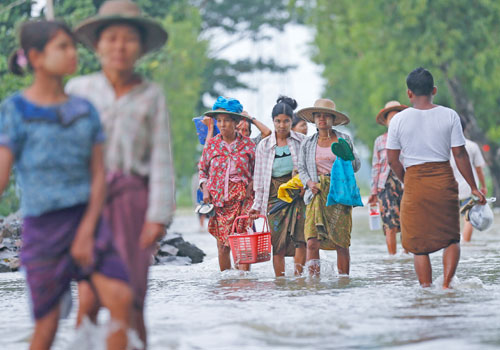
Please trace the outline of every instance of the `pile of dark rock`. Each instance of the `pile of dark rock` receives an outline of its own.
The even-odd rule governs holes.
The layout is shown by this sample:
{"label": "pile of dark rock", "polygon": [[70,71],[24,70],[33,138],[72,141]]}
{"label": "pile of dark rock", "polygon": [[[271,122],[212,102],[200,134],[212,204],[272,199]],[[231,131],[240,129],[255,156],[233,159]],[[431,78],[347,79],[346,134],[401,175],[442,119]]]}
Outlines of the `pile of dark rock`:
{"label": "pile of dark rock", "polygon": [[[194,245],[184,240],[181,234],[175,233],[170,233],[159,243],[153,259],[153,264],[158,265],[168,264],[185,265],[201,263],[205,255],[203,251]],[[4,218],[0,218],[0,272],[10,272],[17,271],[20,266],[19,254],[22,243],[21,238],[22,220],[18,214],[13,214]]]}
{"label": "pile of dark rock", "polygon": [[157,265],[166,264],[170,263],[184,265],[201,263],[206,254],[199,248],[183,239],[182,235],[178,233],[168,233],[166,237],[158,244],[158,248],[154,256],[154,264]]}
{"label": "pile of dark rock", "polygon": [[16,271],[19,269],[20,263],[19,256],[21,244],[21,232],[22,222],[19,215],[13,214],[5,218],[0,218],[0,272],[7,272]]}

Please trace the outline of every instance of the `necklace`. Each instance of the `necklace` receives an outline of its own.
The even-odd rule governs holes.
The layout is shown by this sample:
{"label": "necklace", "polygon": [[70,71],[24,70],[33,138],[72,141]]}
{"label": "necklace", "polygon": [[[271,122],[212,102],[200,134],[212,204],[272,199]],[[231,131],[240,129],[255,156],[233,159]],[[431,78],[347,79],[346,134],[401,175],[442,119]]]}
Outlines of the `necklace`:
{"label": "necklace", "polygon": [[321,140],[329,140],[331,138],[329,129],[328,131],[328,135],[325,137],[318,136],[318,139]]}

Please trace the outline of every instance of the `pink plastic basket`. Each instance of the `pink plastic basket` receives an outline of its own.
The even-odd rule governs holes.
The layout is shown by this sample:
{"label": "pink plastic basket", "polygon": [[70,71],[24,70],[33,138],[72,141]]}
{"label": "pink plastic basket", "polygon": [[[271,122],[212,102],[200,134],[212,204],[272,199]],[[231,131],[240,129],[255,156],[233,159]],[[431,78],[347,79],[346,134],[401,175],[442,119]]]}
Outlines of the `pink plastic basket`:
{"label": "pink plastic basket", "polygon": [[240,234],[236,233],[236,226],[238,221],[242,219],[249,219],[248,215],[237,217],[234,221],[232,229],[232,233],[229,237],[229,241],[233,257],[235,264],[250,264],[268,261],[271,259],[271,235],[267,219],[264,215],[259,215],[259,217],[264,219],[264,224],[262,232]]}

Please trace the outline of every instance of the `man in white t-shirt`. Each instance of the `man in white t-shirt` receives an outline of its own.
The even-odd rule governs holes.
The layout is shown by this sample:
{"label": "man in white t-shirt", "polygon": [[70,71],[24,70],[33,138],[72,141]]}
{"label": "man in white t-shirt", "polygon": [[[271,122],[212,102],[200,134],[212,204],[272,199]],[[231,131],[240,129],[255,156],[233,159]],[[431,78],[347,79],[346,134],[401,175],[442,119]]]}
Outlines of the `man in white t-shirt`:
{"label": "man in white t-shirt", "polygon": [[[466,142],[465,147],[469,156],[470,161],[474,176],[475,183],[480,185],[480,191],[485,195],[487,194],[487,190],[485,181],[485,177],[483,172],[483,168],[486,164],[481,152],[479,145],[469,139],[465,139]],[[458,183],[459,195],[459,199],[461,202],[461,206],[471,199],[471,190],[465,179],[460,173],[455,162],[453,156],[450,161],[456,180]],[[464,219],[464,225],[462,237],[463,241],[470,242],[473,231],[472,223]],[[462,122],[462,130],[466,129],[465,126]]]}
{"label": "man in white t-shirt", "polygon": [[[410,73],[406,79],[408,97],[413,106],[402,111],[393,118],[389,126],[387,145],[387,152],[389,163],[393,171],[404,184],[404,192],[401,205],[402,246],[414,255],[414,265],[421,287],[429,287],[432,283],[432,270],[429,254],[443,249],[443,288],[449,288],[457,267],[460,255],[460,233],[458,187],[449,162],[451,152],[461,173],[470,187],[472,195],[478,196],[480,204],[486,204],[485,196],[477,189],[468,156],[458,114],[452,109],[433,104],[433,98],[437,91],[431,73],[423,68],[417,68]],[[404,164],[399,160],[402,154]]]}

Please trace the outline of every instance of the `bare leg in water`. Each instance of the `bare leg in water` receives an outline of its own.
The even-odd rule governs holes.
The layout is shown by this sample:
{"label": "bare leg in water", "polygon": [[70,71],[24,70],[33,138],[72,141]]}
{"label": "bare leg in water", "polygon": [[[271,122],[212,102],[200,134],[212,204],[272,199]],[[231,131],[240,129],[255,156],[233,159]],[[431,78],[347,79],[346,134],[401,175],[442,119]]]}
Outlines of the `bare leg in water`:
{"label": "bare leg in water", "polygon": [[299,243],[299,246],[295,248],[294,265],[294,272],[295,276],[298,276],[302,274],[304,265],[305,265],[306,261],[306,256],[307,252],[306,249],[306,245],[303,243]]}
{"label": "bare leg in water", "polygon": [[[303,266],[305,265],[306,261],[306,248],[305,244],[300,244],[300,246],[295,249],[294,262],[294,275],[298,276],[302,274],[303,270]],[[276,277],[285,276],[285,249],[284,249],[273,256],[273,265]]]}
{"label": "bare leg in water", "polygon": [[414,265],[415,269],[420,285],[425,288],[431,286],[432,282],[432,268],[429,256],[428,254],[424,255],[414,255]]}
{"label": "bare leg in water", "polygon": [[80,327],[83,321],[84,317],[88,317],[91,322],[95,324],[97,321],[97,316],[100,306],[96,296],[95,291],[92,287],[90,283],[86,281],[80,281],[78,284],[78,307],[76,327]]}
{"label": "bare leg in water", "polygon": [[456,243],[452,244],[446,248],[443,253],[443,273],[444,277],[443,282],[443,288],[448,289],[452,280],[453,276],[455,275],[456,269],[458,265],[460,257],[460,243]]}
{"label": "bare leg in water", "polygon": [[[97,315],[100,307],[100,303],[109,310],[111,315],[111,319],[119,325],[118,329],[108,336],[108,349],[123,349],[127,342],[127,332],[131,318],[132,292],[126,283],[121,281],[109,278],[101,274],[96,273],[92,277],[92,282],[95,286],[95,290],[89,282],[83,281],[78,283],[78,292],[79,306],[77,318],[77,327],[80,326],[85,316],[89,317],[91,322],[96,323],[97,319]],[[141,333],[135,323],[132,328],[136,328],[139,334]],[[101,296],[98,298],[96,293]]]}
{"label": "bare leg in water", "polygon": [[319,252],[320,244],[317,238],[310,238],[307,242],[306,263],[309,263],[309,276],[320,276],[320,265],[319,261],[320,257]]}
{"label": "bare leg in water", "polygon": [[60,306],[58,305],[46,315],[35,322],[35,328],[33,336],[31,340],[30,349],[33,350],[46,350],[50,349],[54,339],[58,326],[59,316],[60,310]]}
{"label": "bare leg in water", "polygon": [[[231,264],[231,258],[230,256],[231,252],[230,247],[226,246],[218,241],[217,240],[218,256],[219,263],[220,269],[220,271],[223,271],[231,269],[232,265]],[[237,264],[236,268],[243,271],[250,271],[250,264]]]}
{"label": "bare leg in water", "polygon": [[[445,248],[443,255],[443,288],[448,289],[457,268],[460,256],[460,246],[458,242]],[[432,270],[429,255],[414,255],[414,263],[416,272],[421,286],[424,287],[430,287],[432,283]]]}
{"label": "bare leg in water", "polygon": [[218,259],[221,272],[227,270],[231,269],[230,251],[230,247],[226,246],[220,242],[218,241],[217,240],[218,255]]}
{"label": "bare leg in water", "polygon": [[349,248],[343,248],[337,245],[336,247],[337,253],[337,261],[338,273],[340,274],[349,275],[350,267],[350,255]]}
{"label": "bare leg in water", "polygon": [[385,235],[388,252],[391,255],[395,255],[397,251],[397,240],[396,236],[397,232],[396,233],[397,229],[396,227],[388,229],[385,231]]}
{"label": "bare leg in water", "polygon": [[95,287],[100,300],[103,306],[109,310],[111,319],[118,327],[109,334],[107,338],[107,349],[125,349],[127,345],[127,333],[129,326],[130,315],[132,303],[132,292],[128,285],[125,282],[107,277],[99,273],[94,273],[91,277],[92,282]]}
{"label": "bare leg in water", "polygon": [[[80,326],[84,316],[88,316],[92,322],[96,322],[98,310],[100,306],[99,301],[109,310],[112,320],[119,327],[108,335],[107,344],[107,349],[122,349],[126,348],[127,340],[127,331],[129,327],[131,316],[132,292],[125,282],[107,277],[99,273],[95,273],[91,276],[91,280],[95,288],[94,290],[89,282],[83,281],[78,284],[79,308],[77,318],[77,327]],[[96,296],[96,292],[99,297]]]}
{"label": "bare leg in water", "polygon": [[280,277],[285,276],[285,249],[282,249],[282,250],[273,255],[273,266],[275,274],[276,277]]}
{"label": "bare leg in water", "polygon": [[464,242],[470,242],[473,231],[473,227],[472,225],[469,221],[465,220],[464,221],[464,226],[462,236]]}

